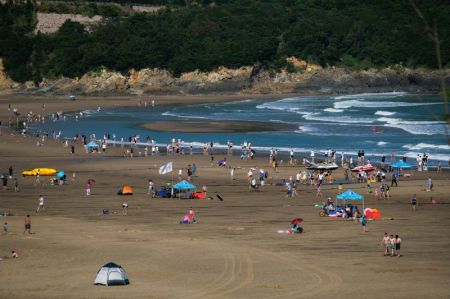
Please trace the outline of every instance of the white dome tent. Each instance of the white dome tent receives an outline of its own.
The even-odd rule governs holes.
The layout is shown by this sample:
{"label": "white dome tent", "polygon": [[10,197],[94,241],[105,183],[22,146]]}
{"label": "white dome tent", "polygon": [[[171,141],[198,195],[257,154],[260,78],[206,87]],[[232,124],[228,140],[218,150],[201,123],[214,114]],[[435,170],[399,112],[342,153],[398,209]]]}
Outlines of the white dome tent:
{"label": "white dome tent", "polygon": [[105,264],[98,272],[94,284],[97,285],[108,285],[106,286],[115,285],[128,285],[129,283],[128,277],[126,273],[122,267],[112,262]]}

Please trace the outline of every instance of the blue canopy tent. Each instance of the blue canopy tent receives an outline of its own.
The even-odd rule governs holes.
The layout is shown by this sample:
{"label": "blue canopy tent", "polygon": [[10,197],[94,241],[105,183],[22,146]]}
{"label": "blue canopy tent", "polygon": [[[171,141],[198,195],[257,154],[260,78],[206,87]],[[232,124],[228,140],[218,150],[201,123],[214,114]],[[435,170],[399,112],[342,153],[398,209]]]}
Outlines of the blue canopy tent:
{"label": "blue canopy tent", "polygon": [[363,201],[363,212],[364,210],[364,202],[365,204],[364,198],[363,196],[357,193],[350,189],[348,190],[347,190],[341,194],[337,195],[336,198],[337,200],[340,199],[344,201],[344,206],[345,204],[345,200],[356,200]]}
{"label": "blue canopy tent", "polygon": [[[400,160],[400,161],[393,164],[392,163],[392,167],[397,169],[397,171],[396,172],[399,177],[401,175],[400,172],[401,169],[410,169],[410,171],[413,167],[413,165],[405,162],[402,160]],[[410,174],[406,175],[408,176],[412,175]]]}
{"label": "blue canopy tent", "polygon": [[400,161],[393,164],[392,165],[393,168],[400,168],[409,169],[413,168],[413,165],[405,162],[402,160],[400,160]]}
{"label": "blue canopy tent", "polygon": [[87,153],[89,153],[98,152],[99,148],[99,146],[95,141],[91,141],[86,145]]}
{"label": "blue canopy tent", "polygon": [[90,141],[86,146],[89,148],[97,148],[100,146],[94,141]]}
{"label": "blue canopy tent", "polygon": [[181,199],[181,193],[180,191],[187,191],[196,189],[196,186],[192,184],[185,180],[183,180],[178,183],[174,185],[173,184],[173,189],[175,189],[179,191],[179,198]]}

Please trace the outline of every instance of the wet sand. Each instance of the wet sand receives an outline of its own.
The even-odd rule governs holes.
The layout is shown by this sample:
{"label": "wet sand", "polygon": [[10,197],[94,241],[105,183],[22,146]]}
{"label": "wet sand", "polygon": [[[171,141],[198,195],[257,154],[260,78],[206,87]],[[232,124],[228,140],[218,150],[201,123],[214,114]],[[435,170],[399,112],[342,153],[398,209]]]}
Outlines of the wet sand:
{"label": "wet sand", "polygon": [[159,121],[140,125],[139,128],[148,129],[155,131],[185,132],[196,133],[222,133],[245,132],[258,132],[279,131],[288,130],[293,128],[297,128],[297,126],[291,126],[283,124],[265,123],[266,122],[244,121]]}
{"label": "wet sand", "polygon": [[[365,207],[378,208],[382,214],[382,219],[368,222],[369,232],[363,234],[361,224],[346,220],[319,217],[315,204],[338,194],[338,185],[324,185],[322,198],[316,198],[315,187],[302,185],[296,198],[285,198],[285,187],[271,185],[263,186],[260,192],[249,192],[246,176],[250,167],[268,169],[271,183],[295,175],[304,166],[288,166],[284,162],[276,174],[268,165],[268,157],[257,155],[255,160],[239,160],[239,153],[227,157],[228,165],[237,168],[234,182],[230,178],[229,169],[210,165],[210,156],[204,155],[137,157],[142,149],[135,150],[135,158],[123,158],[123,148],[109,148],[102,154],[86,154],[79,142],[75,144],[76,153],[72,156],[60,141],[48,141],[41,147],[35,146],[35,138],[12,135],[3,130],[0,139],[0,171],[5,172],[11,164],[21,187],[21,192],[13,192],[11,181],[6,191],[0,191],[0,211],[11,212],[14,216],[0,217],[0,222],[8,221],[10,234],[0,234],[0,256],[8,256],[13,249],[19,253],[19,259],[4,259],[0,261],[0,298],[345,298],[357,296],[363,298],[449,298],[448,279],[450,272],[450,222],[449,173],[414,173],[412,177],[401,179],[398,187],[391,188],[392,198],[387,201],[375,200],[373,194],[368,194],[365,184],[355,183],[343,186],[366,196]],[[191,181],[198,186],[208,185],[208,196],[223,194],[225,201],[206,200],[151,199],[147,194],[147,180],[153,178],[158,188],[173,179],[171,175],[158,175],[158,167],[170,161],[174,163],[173,180],[178,181],[177,170],[193,163],[197,165],[197,175]],[[111,261],[121,264],[127,271],[131,284],[125,287],[105,287],[92,285],[100,266]],[[47,177],[40,178],[43,184],[36,186],[33,177],[21,177],[20,172],[35,167],[50,167],[67,172],[68,186],[51,186]],[[135,100],[98,99],[93,102],[81,100],[69,105],[56,100],[46,99],[47,109],[76,110],[93,108],[101,103],[116,105],[136,104]],[[384,257],[380,242],[384,232],[401,235],[403,257]],[[289,235],[276,232],[288,229],[291,218],[303,217],[304,235]],[[177,222],[191,207],[196,211],[198,224],[181,225]],[[33,235],[22,234],[25,214],[31,214]],[[126,198],[115,194],[123,184],[132,186],[135,194]],[[35,214],[39,194],[44,195],[47,212]],[[88,178],[96,179],[90,198],[85,196],[84,185]],[[409,201],[415,192],[419,201],[418,212],[413,213]],[[433,177],[435,191],[425,191],[428,175]],[[121,206],[125,199],[129,205],[128,216],[121,215]],[[41,102],[29,100],[32,109],[40,109]],[[5,101],[1,101],[0,116],[4,117]],[[340,169],[334,176],[338,180],[344,177]],[[102,215],[102,209],[109,209],[111,215]],[[215,154],[215,161],[223,158],[224,154]],[[437,204],[428,203],[431,195]],[[75,170],[77,180],[70,180]]]}

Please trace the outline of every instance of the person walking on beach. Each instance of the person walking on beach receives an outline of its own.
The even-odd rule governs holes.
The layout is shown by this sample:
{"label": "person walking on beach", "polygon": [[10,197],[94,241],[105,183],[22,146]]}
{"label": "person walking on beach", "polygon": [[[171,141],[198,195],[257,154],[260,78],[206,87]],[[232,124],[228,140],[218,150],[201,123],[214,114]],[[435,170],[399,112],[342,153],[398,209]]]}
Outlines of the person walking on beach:
{"label": "person walking on beach", "polygon": [[393,235],[390,235],[389,240],[389,247],[391,254],[390,254],[392,258],[395,254],[396,244],[396,240]]}
{"label": "person walking on beach", "polygon": [[155,196],[155,190],[154,183],[150,178],[148,181],[148,194],[151,194],[153,199]]}
{"label": "person walking on beach", "polygon": [[381,241],[381,244],[384,248],[384,256],[387,256],[389,251],[389,237],[387,233],[385,231],[385,233]]}
{"label": "person walking on beach", "polygon": [[388,184],[385,184],[385,199],[389,200],[390,198],[390,191],[389,193],[390,188]]}
{"label": "person walking on beach", "polygon": [[397,175],[394,173],[392,174],[391,187],[395,186],[394,185],[394,183],[396,187],[398,186],[397,183]]}
{"label": "person walking on beach", "polygon": [[234,183],[235,168],[233,168],[235,167],[231,168],[230,173],[232,184]]}
{"label": "person walking on beach", "polygon": [[290,182],[286,182],[287,191],[286,196],[286,197],[291,198],[292,196],[292,187]]}
{"label": "person walking on beach", "polygon": [[427,191],[432,191],[433,185],[433,183],[431,177],[429,177],[428,180],[428,187]]}
{"label": "person walking on beach", "polygon": [[191,222],[192,223],[196,222],[195,217],[195,213],[192,207],[191,206],[188,214]]}
{"label": "person walking on beach", "polygon": [[363,230],[363,232],[368,232],[367,225],[367,219],[364,214],[360,217],[360,222],[362,226]]}
{"label": "person walking on beach", "polygon": [[89,180],[86,185],[86,196],[90,196],[91,194],[91,183]]}
{"label": "person walking on beach", "polygon": [[38,169],[36,173],[36,185],[39,185],[40,183],[40,170]]}
{"label": "person walking on beach", "polygon": [[395,250],[398,257],[402,256],[401,255],[400,253],[401,245],[402,240],[401,239],[399,236],[400,235],[395,235],[395,243],[396,245]]}
{"label": "person walking on beach", "polygon": [[416,211],[417,201],[416,195],[415,193],[411,199],[411,201],[413,212],[414,212]]}
{"label": "person walking on beach", "polygon": [[127,215],[128,207],[127,201],[126,203],[125,201],[122,205],[122,215]]}
{"label": "person walking on beach", "polygon": [[43,212],[45,212],[44,199],[43,195],[40,195],[38,199],[38,206],[36,210],[36,214],[37,213],[42,209]]}
{"label": "person walking on beach", "polygon": [[28,232],[28,234],[31,234],[31,222],[30,215],[26,215],[24,223],[25,224],[25,228],[24,233]]}
{"label": "person walking on beach", "polygon": [[14,190],[15,192],[19,192],[19,185],[18,180],[16,177],[14,180]]}
{"label": "person walking on beach", "polygon": [[322,185],[318,184],[316,192],[316,198],[322,197],[323,195],[323,193],[321,191],[321,186]]}

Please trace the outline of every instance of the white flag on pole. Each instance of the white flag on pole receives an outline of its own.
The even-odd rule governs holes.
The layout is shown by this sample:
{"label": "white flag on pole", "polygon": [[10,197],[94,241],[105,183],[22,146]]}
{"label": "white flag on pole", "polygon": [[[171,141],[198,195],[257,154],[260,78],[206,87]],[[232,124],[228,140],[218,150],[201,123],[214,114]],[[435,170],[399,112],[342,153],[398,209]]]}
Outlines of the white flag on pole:
{"label": "white flag on pole", "polygon": [[172,172],[172,162],[167,162],[169,163],[165,164],[159,168],[159,174],[163,175],[167,173]]}

